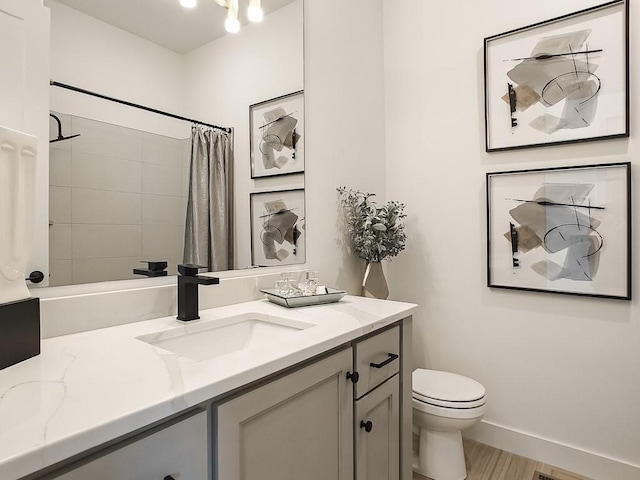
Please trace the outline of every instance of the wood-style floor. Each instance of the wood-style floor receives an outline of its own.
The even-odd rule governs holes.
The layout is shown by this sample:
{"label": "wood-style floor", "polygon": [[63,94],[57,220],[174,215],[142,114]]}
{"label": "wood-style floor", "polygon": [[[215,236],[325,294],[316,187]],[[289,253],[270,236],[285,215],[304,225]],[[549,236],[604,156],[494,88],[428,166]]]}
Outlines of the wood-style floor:
{"label": "wood-style floor", "polygon": [[[476,442],[469,440],[464,440],[465,457],[467,466],[467,480],[539,480],[539,475],[533,475],[537,472],[543,474],[540,480],[546,480],[545,476],[558,480],[590,480],[585,477],[523,457]],[[414,473],[414,480],[422,480],[427,478]]]}

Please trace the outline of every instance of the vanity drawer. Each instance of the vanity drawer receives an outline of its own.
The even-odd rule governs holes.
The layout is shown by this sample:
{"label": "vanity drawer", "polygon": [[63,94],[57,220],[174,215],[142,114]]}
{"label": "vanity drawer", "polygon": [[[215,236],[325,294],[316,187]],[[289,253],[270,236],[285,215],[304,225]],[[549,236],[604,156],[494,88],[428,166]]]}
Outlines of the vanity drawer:
{"label": "vanity drawer", "polygon": [[354,362],[355,370],[359,375],[358,381],[355,385],[355,397],[360,398],[372,389],[379,385],[399,371],[400,361],[400,328],[397,326],[355,344]]}
{"label": "vanity drawer", "polygon": [[52,478],[59,480],[111,480],[148,479],[161,480],[167,478],[178,480],[199,480],[206,479],[208,474],[207,445],[207,431],[208,425],[206,412],[202,411],[160,430],[121,446],[117,445],[107,453],[80,465],[61,475],[54,474]]}

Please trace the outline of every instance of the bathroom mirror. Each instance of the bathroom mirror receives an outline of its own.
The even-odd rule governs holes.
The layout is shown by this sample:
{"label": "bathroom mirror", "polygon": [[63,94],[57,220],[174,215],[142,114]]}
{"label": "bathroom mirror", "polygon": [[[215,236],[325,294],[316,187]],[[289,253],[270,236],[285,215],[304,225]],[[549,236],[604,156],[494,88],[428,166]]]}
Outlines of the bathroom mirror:
{"label": "bathroom mirror", "polygon": [[[51,12],[51,80],[213,125],[233,128],[234,161],[233,168],[233,270],[252,267],[250,194],[304,189],[304,172],[251,179],[249,106],[304,90],[303,27],[303,0],[262,0],[265,16],[261,23],[248,24],[245,19],[248,1],[240,0],[240,32],[228,35],[224,30],[226,11],[217,0],[199,0],[196,9],[186,11],[176,0],[43,0]],[[168,261],[168,275],[175,274],[177,263],[182,262],[192,124],[56,86],[50,86],[50,139],[59,141],[50,142],[49,286],[142,278],[132,273],[134,268],[146,268],[139,261]]]}

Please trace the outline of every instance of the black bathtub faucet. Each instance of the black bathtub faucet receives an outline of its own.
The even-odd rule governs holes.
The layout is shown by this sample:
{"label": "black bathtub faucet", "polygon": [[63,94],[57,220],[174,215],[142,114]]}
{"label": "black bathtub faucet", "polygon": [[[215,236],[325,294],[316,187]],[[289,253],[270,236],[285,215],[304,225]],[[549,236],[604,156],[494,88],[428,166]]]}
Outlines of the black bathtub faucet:
{"label": "black bathtub faucet", "polygon": [[191,321],[199,318],[198,285],[213,285],[221,283],[219,278],[207,276],[198,275],[199,269],[207,267],[190,264],[178,264],[178,314],[177,319],[183,321]]}

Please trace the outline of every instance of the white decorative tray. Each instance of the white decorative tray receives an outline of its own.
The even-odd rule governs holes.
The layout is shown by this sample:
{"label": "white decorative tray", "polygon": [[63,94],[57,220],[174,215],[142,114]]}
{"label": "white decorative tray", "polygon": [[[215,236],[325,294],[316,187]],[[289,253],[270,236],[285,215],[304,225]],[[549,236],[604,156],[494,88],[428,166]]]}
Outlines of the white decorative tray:
{"label": "white decorative tray", "polygon": [[267,297],[269,301],[288,308],[315,305],[338,302],[348,292],[327,287],[326,289],[327,293],[321,294],[302,296],[286,297],[276,294],[275,289],[265,289],[261,290]]}

